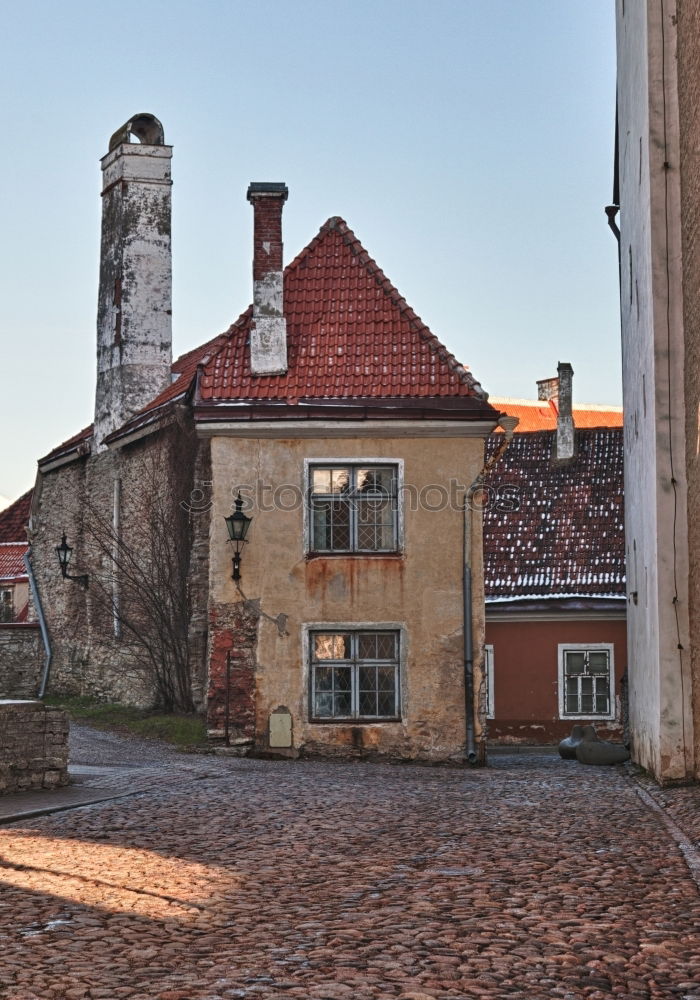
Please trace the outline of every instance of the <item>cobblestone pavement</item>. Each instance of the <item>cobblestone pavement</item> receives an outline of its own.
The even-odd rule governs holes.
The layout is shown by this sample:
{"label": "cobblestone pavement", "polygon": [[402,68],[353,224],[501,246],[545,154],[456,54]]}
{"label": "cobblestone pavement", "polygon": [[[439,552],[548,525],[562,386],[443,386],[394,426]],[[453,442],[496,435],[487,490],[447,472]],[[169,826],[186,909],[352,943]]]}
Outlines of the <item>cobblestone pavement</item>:
{"label": "cobblestone pavement", "polygon": [[151,744],[110,737],[96,742],[85,732],[73,741],[73,758],[86,775],[116,759],[115,782],[129,779],[134,795],[0,828],[0,996],[9,1000],[148,1000],[222,1000],[230,998],[302,998],[312,1000],[441,1000],[448,998],[668,998],[700,1000],[700,890],[663,818],[684,793],[681,811],[693,821],[692,790],[673,790],[653,799],[623,770],[588,767],[547,755],[499,756],[484,770],[438,769],[401,765],[304,761],[291,763],[177,754]]}

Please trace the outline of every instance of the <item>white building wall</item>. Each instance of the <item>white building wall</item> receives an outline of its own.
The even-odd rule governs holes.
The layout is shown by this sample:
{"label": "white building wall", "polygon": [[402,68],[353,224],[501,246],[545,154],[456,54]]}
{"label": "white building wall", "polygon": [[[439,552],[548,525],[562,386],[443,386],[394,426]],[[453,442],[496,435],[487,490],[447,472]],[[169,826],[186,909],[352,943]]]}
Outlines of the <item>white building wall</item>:
{"label": "white building wall", "polygon": [[628,625],[628,662],[630,685],[630,723],[634,759],[662,780],[681,780],[692,775],[692,716],[690,698],[687,580],[688,576],[683,385],[683,344],[677,94],[675,71],[675,3],[663,0],[617,0],[618,101],[621,256],[621,307],[625,425],[625,477],[629,604]]}

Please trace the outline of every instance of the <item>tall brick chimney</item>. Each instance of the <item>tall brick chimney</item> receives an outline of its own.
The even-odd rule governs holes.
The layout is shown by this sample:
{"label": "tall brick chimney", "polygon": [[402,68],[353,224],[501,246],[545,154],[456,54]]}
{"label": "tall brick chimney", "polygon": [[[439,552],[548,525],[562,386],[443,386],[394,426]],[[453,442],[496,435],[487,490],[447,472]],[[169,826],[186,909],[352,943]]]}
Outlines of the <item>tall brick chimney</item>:
{"label": "tall brick chimney", "polygon": [[555,450],[554,457],[558,460],[563,460],[573,458],[575,451],[574,424],[572,410],[572,381],[574,372],[570,363],[558,362],[558,411]]}
{"label": "tall brick chimney", "polygon": [[97,383],[95,407],[94,442],[97,451],[105,449],[104,438],[139,411],[170,383],[172,355],[171,175],[172,147],[165,145],[162,124],[151,114],[136,115],[111,136],[108,154],[101,161],[103,175],[101,252],[97,325]]}
{"label": "tall brick chimney", "polygon": [[250,183],[246,196],[252,204],[254,212],[253,295],[253,317],[250,347],[251,369],[253,375],[267,375],[282,374],[287,371],[287,343],[283,301],[283,268],[282,213],[284,203],[288,195],[288,189],[284,183]]}

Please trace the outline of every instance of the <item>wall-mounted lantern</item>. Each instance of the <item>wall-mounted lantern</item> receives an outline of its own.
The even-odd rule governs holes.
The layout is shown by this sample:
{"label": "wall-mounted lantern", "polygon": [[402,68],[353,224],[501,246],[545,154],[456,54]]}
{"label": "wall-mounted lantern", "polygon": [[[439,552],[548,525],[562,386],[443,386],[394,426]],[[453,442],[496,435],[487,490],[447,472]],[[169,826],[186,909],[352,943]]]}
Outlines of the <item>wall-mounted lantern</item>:
{"label": "wall-mounted lantern", "polygon": [[61,544],[55,548],[58,557],[62,575],[63,578],[79,582],[83,587],[88,588],[89,578],[88,574],[71,575],[68,571],[73,550],[71,546],[67,543],[66,533],[63,532]]}
{"label": "wall-mounted lantern", "polygon": [[240,580],[241,549],[246,540],[246,537],[252,518],[245,515],[242,510],[243,501],[239,492],[235,502],[235,509],[234,513],[225,518],[226,523],[230,539],[234,544],[235,550],[233,558],[233,567],[232,578],[235,582]]}

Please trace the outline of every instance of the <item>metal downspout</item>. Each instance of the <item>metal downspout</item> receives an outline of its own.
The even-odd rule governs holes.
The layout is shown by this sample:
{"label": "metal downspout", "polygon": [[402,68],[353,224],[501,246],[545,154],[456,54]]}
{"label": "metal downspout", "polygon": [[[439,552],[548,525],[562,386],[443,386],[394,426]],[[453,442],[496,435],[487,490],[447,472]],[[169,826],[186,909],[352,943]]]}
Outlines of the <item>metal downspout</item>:
{"label": "metal downspout", "polygon": [[466,759],[473,766],[477,761],[474,720],[473,642],[472,593],[471,564],[471,509],[468,497],[465,504],[463,538],[463,603],[464,625],[464,683],[466,738]]}
{"label": "metal downspout", "polygon": [[31,546],[22,559],[27,570],[28,577],[35,608],[38,616],[45,652],[45,659],[37,697],[40,699],[44,697],[49,678],[52,654],[48,630],[30,557],[31,551]]}

